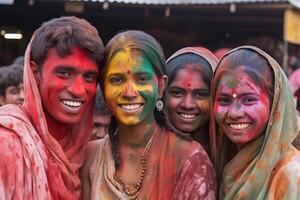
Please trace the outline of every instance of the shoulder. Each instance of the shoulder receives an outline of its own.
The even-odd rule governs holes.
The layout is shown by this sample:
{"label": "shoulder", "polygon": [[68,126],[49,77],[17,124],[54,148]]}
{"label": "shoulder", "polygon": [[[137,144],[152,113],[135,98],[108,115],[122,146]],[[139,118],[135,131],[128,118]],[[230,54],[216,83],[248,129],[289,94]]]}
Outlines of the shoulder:
{"label": "shoulder", "polygon": [[0,149],[1,147],[0,154],[0,168],[5,168],[10,169],[8,168],[14,169],[13,165],[17,166],[16,165],[16,163],[23,159],[22,152],[23,152],[22,147],[21,141],[17,134],[13,131],[4,127],[0,126]]}
{"label": "shoulder", "polygon": [[87,145],[87,147],[83,166],[81,170],[81,173],[88,174],[88,172],[97,155],[99,154],[99,151],[102,151],[105,145],[106,144],[107,144],[109,140],[109,136],[108,135],[104,137],[104,138],[92,141],[90,141]]}
{"label": "shoulder", "polygon": [[216,199],[217,190],[216,177],[215,170],[205,150],[201,146],[198,142],[194,147],[194,149],[188,151],[188,153],[181,164],[178,175],[176,186],[173,195],[173,199],[209,199],[213,200]]}
{"label": "shoulder", "polygon": [[180,156],[180,155],[187,159],[187,158],[198,157],[202,157],[202,159],[207,159],[209,160],[208,156],[204,148],[197,142],[193,140],[187,140],[180,137],[176,135],[172,132],[169,132],[169,139],[170,143],[174,149],[174,150],[176,153],[176,155]]}

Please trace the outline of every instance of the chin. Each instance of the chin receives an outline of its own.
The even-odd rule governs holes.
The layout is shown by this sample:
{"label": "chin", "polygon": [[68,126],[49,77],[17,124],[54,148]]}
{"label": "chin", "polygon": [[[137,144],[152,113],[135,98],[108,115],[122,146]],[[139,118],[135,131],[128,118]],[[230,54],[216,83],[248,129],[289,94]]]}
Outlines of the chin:
{"label": "chin", "polygon": [[78,116],[74,117],[62,117],[56,118],[57,121],[64,124],[70,124],[68,125],[78,124],[80,122],[81,118],[82,117],[77,117]]}

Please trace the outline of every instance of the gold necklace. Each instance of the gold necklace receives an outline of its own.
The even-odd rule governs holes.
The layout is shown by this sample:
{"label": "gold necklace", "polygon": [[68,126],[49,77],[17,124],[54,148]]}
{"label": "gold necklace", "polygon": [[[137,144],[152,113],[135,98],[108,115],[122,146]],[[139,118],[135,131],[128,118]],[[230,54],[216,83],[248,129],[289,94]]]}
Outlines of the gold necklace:
{"label": "gold necklace", "polygon": [[151,137],[148,141],[141,156],[140,160],[142,167],[140,178],[137,184],[136,183],[133,190],[131,189],[130,188],[129,184],[128,184],[124,181],[122,179],[118,173],[116,171],[114,174],[114,179],[121,185],[121,189],[126,195],[130,200],[132,200],[136,199],[141,188],[144,178],[146,171],[146,167],[147,161],[150,151],[155,134],[156,134],[157,126],[156,127]]}

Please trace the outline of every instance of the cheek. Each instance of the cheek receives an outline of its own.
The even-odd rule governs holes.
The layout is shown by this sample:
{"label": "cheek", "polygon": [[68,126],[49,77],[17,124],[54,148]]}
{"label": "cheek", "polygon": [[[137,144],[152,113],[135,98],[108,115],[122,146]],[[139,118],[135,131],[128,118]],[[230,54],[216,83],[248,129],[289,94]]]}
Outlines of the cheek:
{"label": "cheek", "polygon": [[257,119],[258,118],[261,123],[266,123],[268,120],[270,111],[269,107],[270,106],[262,103],[261,103],[258,105],[253,109],[249,111],[254,117],[255,115]]}
{"label": "cheek", "polygon": [[206,99],[202,100],[195,101],[197,102],[197,106],[202,113],[207,113],[207,115],[210,111],[209,99]]}
{"label": "cheek", "polygon": [[105,98],[107,99],[114,100],[117,96],[121,94],[122,90],[122,87],[120,86],[114,86],[106,82],[104,84]]}
{"label": "cheek", "polygon": [[136,86],[136,91],[140,92],[140,93],[149,95],[155,92],[156,94],[157,92],[157,86],[153,85],[146,85],[144,86]]}
{"label": "cheek", "polygon": [[140,95],[144,97],[145,99],[149,99],[150,101],[150,98],[152,103],[152,101],[156,101],[156,97],[158,96],[158,89],[157,85],[147,85],[143,86],[137,86],[136,89]]}
{"label": "cheek", "polygon": [[218,124],[219,125],[220,125],[224,122],[227,111],[227,109],[225,107],[221,106],[216,103],[214,105],[214,111],[213,109],[215,119]]}
{"label": "cheek", "polygon": [[176,98],[172,96],[168,95],[167,100],[167,107],[170,112],[174,111],[174,110],[180,102],[180,98]]}
{"label": "cheek", "polygon": [[53,97],[59,94],[59,93],[66,85],[66,83],[62,81],[59,81],[55,80],[50,82],[46,81],[44,81],[41,83],[40,90],[41,90],[40,92],[42,96],[42,98],[47,99],[52,99],[52,97]]}

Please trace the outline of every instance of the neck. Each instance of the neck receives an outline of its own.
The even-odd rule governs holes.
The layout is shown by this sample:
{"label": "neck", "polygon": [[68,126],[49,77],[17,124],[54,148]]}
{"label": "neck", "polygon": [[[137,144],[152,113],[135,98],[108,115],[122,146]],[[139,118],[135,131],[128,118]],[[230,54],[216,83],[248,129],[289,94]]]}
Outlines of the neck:
{"label": "neck", "polygon": [[157,125],[154,116],[147,120],[140,122],[140,123],[133,126],[127,126],[122,124],[118,124],[119,130],[118,128],[118,133],[119,141],[120,145],[130,147],[136,149],[134,148],[144,147],[149,140],[156,129]]}
{"label": "neck", "polygon": [[62,140],[64,137],[68,135],[70,129],[70,125],[59,122],[55,119],[49,114],[45,112],[45,115],[48,128],[49,133],[58,141]]}
{"label": "neck", "polygon": [[194,133],[192,134],[192,138],[201,144],[205,149],[209,148],[209,123],[207,123],[198,130]]}
{"label": "neck", "polygon": [[248,144],[236,144],[238,152],[239,151],[240,151]]}
{"label": "neck", "polygon": [[196,131],[197,132],[192,133],[192,136],[195,140],[200,142],[200,143],[204,142],[202,143],[206,143],[208,142],[209,134],[209,123],[206,124],[201,127],[201,128]]}

